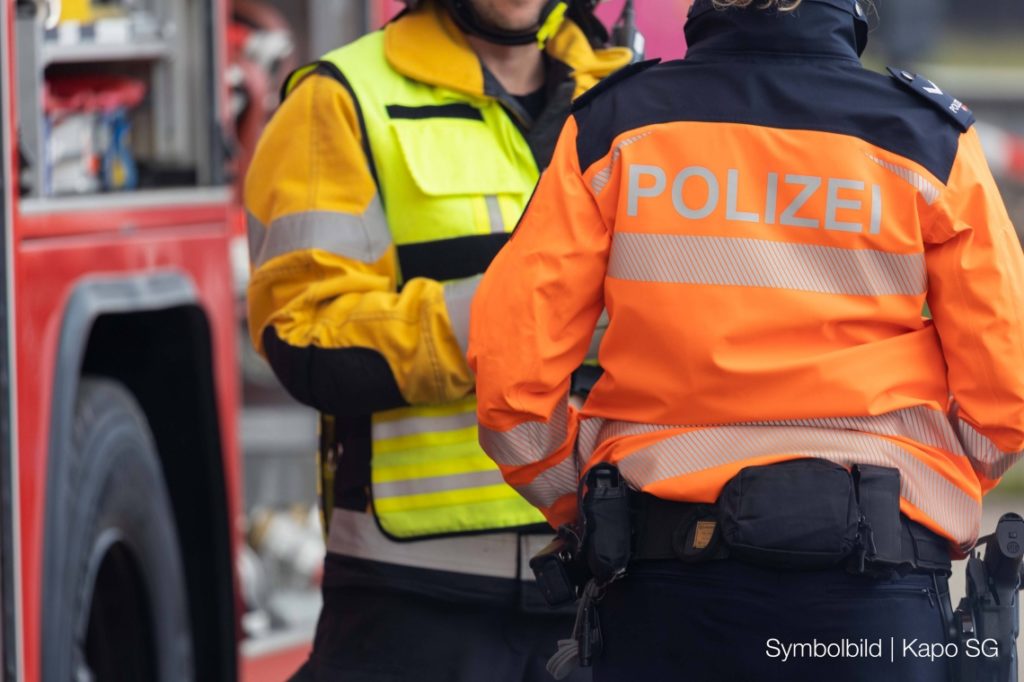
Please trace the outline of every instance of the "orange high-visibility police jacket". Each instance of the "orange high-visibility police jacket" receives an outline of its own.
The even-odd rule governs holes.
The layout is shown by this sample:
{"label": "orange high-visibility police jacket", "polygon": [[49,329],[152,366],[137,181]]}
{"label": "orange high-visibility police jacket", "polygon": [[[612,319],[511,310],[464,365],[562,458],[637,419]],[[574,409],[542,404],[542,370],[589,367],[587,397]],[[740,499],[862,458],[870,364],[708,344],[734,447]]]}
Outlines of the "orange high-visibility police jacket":
{"label": "orange high-visibility police jacket", "polygon": [[[1024,434],[1024,257],[964,105],[921,76],[871,73],[860,66],[849,16],[825,5],[805,3],[798,14],[776,15],[755,11],[710,12],[687,26],[688,58],[634,71],[582,99],[564,128],[553,159],[512,239],[491,264],[472,305],[469,362],[476,373],[481,444],[512,484],[556,526],[575,519],[577,482],[587,468],[599,462],[615,463],[632,488],[671,500],[711,503],[739,469],[804,457],[896,467],[902,472],[901,511],[951,541],[953,551],[965,551],[978,539],[982,497],[1021,456]],[[595,323],[606,307],[611,319],[598,355],[605,372],[579,412],[566,404],[570,373],[583,359]],[[934,320],[921,315],[927,301]]]}

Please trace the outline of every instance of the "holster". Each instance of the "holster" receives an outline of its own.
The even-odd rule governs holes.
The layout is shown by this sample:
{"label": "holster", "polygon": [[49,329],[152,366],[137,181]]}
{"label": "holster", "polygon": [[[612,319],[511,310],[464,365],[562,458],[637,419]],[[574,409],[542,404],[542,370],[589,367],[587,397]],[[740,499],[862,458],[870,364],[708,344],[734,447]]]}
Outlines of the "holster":
{"label": "holster", "polygon": [[583,547],[590,572],[598,584],[606,584],[625,572],[632,555],[631,491],[616,467],[608,464],[599,464],[591,469],[584,478],[584,491],[581,509],[583,520]]}

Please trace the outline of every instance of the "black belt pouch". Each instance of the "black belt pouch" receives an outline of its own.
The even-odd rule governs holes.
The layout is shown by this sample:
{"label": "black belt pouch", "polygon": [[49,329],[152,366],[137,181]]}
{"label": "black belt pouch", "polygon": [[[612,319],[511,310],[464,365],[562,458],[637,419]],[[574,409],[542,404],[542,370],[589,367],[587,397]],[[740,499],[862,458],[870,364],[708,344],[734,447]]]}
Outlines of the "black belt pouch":
{"label": "black belt pouch", "polygon": [[852,553],[857,542],[859,513],[852,476],[844,467],[819,459],[803,459],[772,465],[745,468],[725,486],[718,504],[723,537],[732,556],[755,564],[790,569],[815,569],[836,565]]}

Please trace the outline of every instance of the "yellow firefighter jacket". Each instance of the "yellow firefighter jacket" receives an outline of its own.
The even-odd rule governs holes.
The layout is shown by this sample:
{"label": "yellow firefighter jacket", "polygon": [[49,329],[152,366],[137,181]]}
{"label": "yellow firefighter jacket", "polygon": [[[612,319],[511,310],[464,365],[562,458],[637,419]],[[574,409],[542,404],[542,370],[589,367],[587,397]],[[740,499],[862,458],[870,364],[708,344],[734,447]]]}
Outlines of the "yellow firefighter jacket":
{"label": "yellow firefighter jacket", "polygon": [[[404,539],[521,527],[544,520],[503,479],[478,446],[472,374],[464,361],[470,303],[478,278],[517,222],[568,111],[569,100],[630,59],[627,50],[594,51],[578,27],[566,21],[546,46],[548,108],[535,121],[484,69],[446,13],[431,2],[416,11],[298,71],[285,83],[285,100],[260,141],[246,184],[252,278],[249,290],[250,335],[291,395],[329,415],[322,435],[325,508],[361,506],[349,493],[370,483],[369,502],[384,533]],[[332,482],[343,448],[347,466]],[[350,464],[358,459],[369,460],[369,474]]]}

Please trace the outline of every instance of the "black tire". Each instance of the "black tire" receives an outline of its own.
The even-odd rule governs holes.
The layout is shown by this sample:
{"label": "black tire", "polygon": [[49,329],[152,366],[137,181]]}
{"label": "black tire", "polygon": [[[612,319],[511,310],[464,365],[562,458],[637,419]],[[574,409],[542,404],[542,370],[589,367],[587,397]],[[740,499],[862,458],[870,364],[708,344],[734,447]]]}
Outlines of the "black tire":
{"label": "black tire", "polygon": [[63,460],[68,475],[60,477],[66,494],[47,500],[48,532],[45,550],[43,632],[43,679],[47,682],[133,682],[140,679],[158,682],[189,682],[195,678],[186,586],[173,513],[154,443],[145,415],[129,392],[120,384],[109,379],[83,378],[78,391],[71,451]]}

